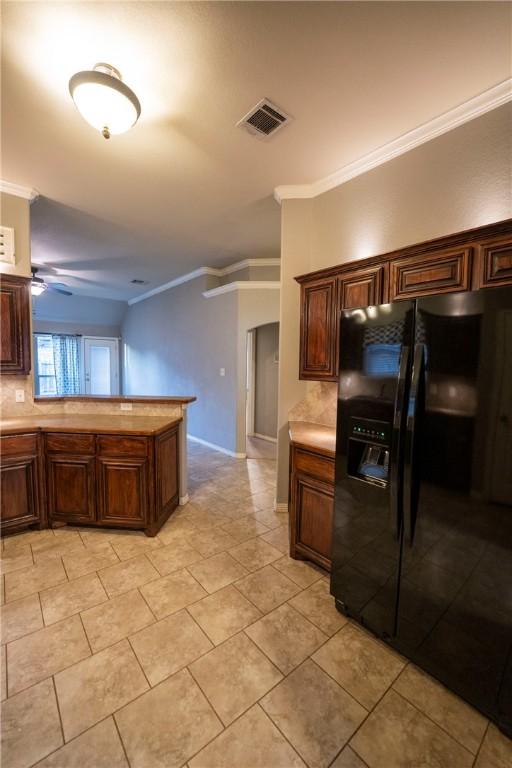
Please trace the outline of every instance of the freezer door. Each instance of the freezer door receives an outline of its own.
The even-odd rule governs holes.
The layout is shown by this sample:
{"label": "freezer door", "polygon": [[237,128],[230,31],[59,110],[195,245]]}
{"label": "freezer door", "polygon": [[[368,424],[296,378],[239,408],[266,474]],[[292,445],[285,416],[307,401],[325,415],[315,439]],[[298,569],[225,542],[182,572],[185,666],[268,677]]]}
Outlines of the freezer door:
{"label": "freezer door", "polygon": [[341,320],[340,339],[340,366],[338,400],[335,499],[331,580],[331,590],[338,608],[371,629],[381,637],[390,637],[395,633],[397,584],[402,536],[401,485],[401,463],[404,410],[412,340],[414,304],[409,301],[343,312]]}
{"label": "freezer door", "polygon": [[411,394],[408,406],[404,483],[404,539],[396,647],[504,727],[512,729],[512,508],[512,287],[426,298],[417,302]]}

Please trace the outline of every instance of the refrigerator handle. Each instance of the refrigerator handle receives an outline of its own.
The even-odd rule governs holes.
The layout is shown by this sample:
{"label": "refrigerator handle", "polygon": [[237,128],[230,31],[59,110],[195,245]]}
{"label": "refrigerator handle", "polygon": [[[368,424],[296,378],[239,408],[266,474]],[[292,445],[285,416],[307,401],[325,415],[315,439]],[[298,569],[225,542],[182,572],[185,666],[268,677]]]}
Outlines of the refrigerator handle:
{"label": "refrigerator handle", "polygon": [[404,407],[406,394],[406,387],[409,365],[410,350],[409,346],[403,346],[400,362],[398,382],[396,391],[391,445],[390,464],[390,510],[396,533],[396,538],[399,538],[402,525],[403,510],[401,501],[399,468],[401,463]]}
{"label": "refrigerator handle", "polygon": [[405,534],[411,545],[413,544],[416,522],[418,500],[417,495],[417,481],[415,456],[418,436],[420,407],[424,389],[424,346],[421,342],[415,345],[410,391],[407,409],[404,464],[404,510]]}

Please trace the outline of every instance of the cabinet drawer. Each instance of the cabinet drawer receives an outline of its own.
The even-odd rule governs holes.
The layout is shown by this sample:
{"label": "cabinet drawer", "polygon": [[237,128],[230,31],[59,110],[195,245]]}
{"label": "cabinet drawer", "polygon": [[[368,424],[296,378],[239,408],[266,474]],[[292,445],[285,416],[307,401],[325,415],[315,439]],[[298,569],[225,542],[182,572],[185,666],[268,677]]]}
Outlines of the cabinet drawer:
{"label": "cabinet drawer", "polygon": [[115,436],[107,435],[100,435],[98,438],[98,452],[102,455],[113,455],[115,456],[126,455],[134,457],[145,457],[148,452],[148,447],[149,439],[145,437]]}
{"label": "cabinet drawer", "polygon": [[512,284],[512,235],[502,236],[480,244],[479,249],[477,287],[489,287]]}
{"label": "cabinet drawer", "polygon": [[391,262],[390,291],[390,301],[449,292],[470,290],[472,248],[465,248],[430,254],[395,260]]}
{"label": "cabinet drawer", "polygon": [[334,460],[326,457],[297,448],[294,448],[293,471],[307,474],[330,483],[334,483],[335,471]]}
{"label": "cabinet drawer", "polygon": [[94,454],[95,450],[95,436],[90,434],[54,433],[48,433],[46,436],[46,447],[48,452],[62,452],[72,454]]}
{"label": "cabinet drawer", "polygon": [[37,453],[37,434],[25,434],[23,435],[19,435],[5,436],[1,438],[1,453],[3,457],[13,456],[30,455]]}

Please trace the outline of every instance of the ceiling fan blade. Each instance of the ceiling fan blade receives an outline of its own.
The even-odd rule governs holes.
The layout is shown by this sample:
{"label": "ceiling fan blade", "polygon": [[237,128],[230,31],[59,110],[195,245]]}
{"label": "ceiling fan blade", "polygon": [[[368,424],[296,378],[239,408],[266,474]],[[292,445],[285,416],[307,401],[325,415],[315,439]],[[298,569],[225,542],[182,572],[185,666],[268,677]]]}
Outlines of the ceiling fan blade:
{"label": "ceiling fan blade", "polygon": [[73,295],[72,292],[55,286],[55,285],[48,283],[47,284],[47,289],[52,292],[58,293],[64,295],[69,296]]}

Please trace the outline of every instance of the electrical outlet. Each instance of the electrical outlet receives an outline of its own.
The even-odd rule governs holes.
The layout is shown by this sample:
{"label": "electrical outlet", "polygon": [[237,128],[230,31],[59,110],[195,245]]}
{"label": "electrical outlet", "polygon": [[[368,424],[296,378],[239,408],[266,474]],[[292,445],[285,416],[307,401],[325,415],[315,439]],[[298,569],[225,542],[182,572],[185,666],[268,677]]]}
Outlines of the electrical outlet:
{"label": "electrical outlet", "polygon": [[120,409],[123,411],[132,411],[132,403],[127,402],[125,403],[121,403],[120,405]]}
{"label": "electrical outlet", "polygon": [[22,389],[18,389],[16,390],[15,391],[15,401],[19,403],[25,402],[25,391]]}
{"label": "electrical outlet", "polygon": [[219,375],[222,377],[226,376],[225,375],[225,368],[220,368]]}

